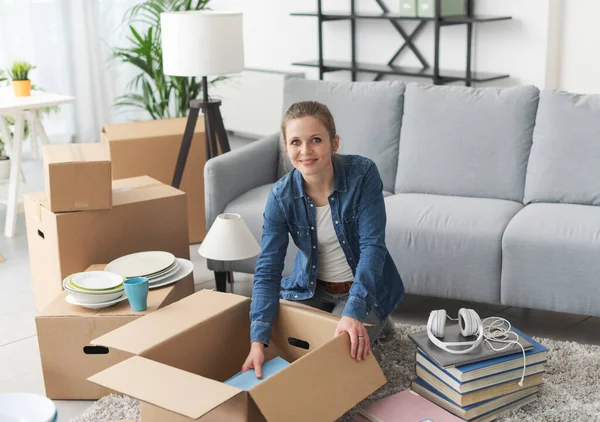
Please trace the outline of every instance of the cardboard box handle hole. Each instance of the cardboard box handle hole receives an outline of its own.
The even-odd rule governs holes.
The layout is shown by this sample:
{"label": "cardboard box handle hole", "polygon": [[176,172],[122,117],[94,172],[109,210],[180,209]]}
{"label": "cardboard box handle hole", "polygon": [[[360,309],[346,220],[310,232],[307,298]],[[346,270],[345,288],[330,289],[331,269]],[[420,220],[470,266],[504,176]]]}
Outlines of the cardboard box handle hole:
{"label": "cardboard box handle hole", "polygon": [[109,349],[107,347],[101,346],[84,346],[83,350],[84,354],[89,355],[105,355],[109,353]]}
{"label": "cardboard box handle hole", "polygon": [[296,347],[303,349],[308,350],[310,347],[309,343],[303,340],[298,339],[293,337],[288,337],[288,343],[293,346]]}

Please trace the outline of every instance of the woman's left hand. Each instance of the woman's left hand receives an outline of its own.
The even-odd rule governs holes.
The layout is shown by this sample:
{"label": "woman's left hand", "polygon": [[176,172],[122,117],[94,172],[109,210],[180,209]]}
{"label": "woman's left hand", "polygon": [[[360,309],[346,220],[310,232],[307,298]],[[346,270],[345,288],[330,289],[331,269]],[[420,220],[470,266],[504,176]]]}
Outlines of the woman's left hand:
{"label": "woman's left hand", "polygon": [[370,340],[366,328],[362,322],[350,317],[345,316],[340,319],[335,332],[336,336],[341,333],[346,332],[350,335],[351,343],[350,353],[352,358],[354,358],[360,361],[367,358],[370,353]]}

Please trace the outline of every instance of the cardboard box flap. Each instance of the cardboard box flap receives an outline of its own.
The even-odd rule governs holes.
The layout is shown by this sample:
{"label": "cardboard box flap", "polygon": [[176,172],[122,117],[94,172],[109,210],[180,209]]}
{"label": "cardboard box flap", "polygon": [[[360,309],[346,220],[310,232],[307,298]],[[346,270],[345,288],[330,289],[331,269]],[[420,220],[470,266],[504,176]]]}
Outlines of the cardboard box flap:
{"label": "cardboard box flap", "polygon": [[[386,379],[372,353],[365,361],[356,361],[350,357],[350,338],[346,333],[335,337],[327,343],[302,357],[278,373],[270,377],[250,390],[250,394],[267,420],[284,420],[288,422],[314,420],[335,420],[366,397],[386,383]],[[323,396],[328,399],[323,401]]]}
{"label": "cardboard box flap", "polygon": [[[129,123],[113,124],[104,126],[102,132],[104,140],[117,141],[123,141],[144,138],[154,138],[178,135],[183,136],[188,118],[178,118],[176,119],[165,119],[157,121],[153,120],[147,121],[141,121]],[[196,124],[195,132],[204,133],[204,121],[200,115]]]}
{"label": "cardboard box flap", "polygon": [[138,202],[179,195],[185,195],[185,192],[163,183],[148,176],[140,176],[130,178],[114,180],[112,183],[113,206],[123,205],[134,202]]}
{"label": "cardboard box flap", "polygon": [[250,298],[207,290],[203,290],[181,300],[134,321],[91,341],[91,345],[109,347],[139,355],[152,348],[210,318],[216,317],[223,312],[234,306],[249,306]]}
{"label": "cardboard box flap", "polygon": [[192,419],[197,419],[243,391],[238,388],[157,362],[138,356],[134,356],[88,378],[88,381],[177,413]]}
{"label": "cardboard box flap", "polygon": [[109,147],[107,145],[99,143],[84,143],[82,144],[50,145],[44,146],[43,151],[44,159],[47,164],[73,163],[78,162],[110,162],[111,160]]}

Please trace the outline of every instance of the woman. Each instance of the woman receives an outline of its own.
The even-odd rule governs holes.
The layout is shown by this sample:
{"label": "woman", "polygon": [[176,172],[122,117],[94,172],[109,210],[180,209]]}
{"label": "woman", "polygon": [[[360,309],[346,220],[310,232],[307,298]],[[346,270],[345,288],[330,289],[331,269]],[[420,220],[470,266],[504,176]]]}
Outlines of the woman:
{"label": "woman", "polygon": [[[312,101],[294,103],[285,114],[282,124],[282,132],[286,154],[295,168],[273,185],[265,208],[261,250],[257,262],[251,304],[251,350],[241,370],[255,369],[256,377],[261,378],[264,359],[264,347],[269,343],[271,328],[277,314],[280,298],[298,301],[342,316],[334,334],[348,333],[351,340],[351,356],[359,360],[367,357],[388,316],[399,304],[404,294],[403,283],[385,244],[386,215],[380,176],[374,162],[361,156],[335,155],[340,145],[333,117],[325,105]],[[291,276],[281,279],[288,242],[290,233],[299,249]]]}

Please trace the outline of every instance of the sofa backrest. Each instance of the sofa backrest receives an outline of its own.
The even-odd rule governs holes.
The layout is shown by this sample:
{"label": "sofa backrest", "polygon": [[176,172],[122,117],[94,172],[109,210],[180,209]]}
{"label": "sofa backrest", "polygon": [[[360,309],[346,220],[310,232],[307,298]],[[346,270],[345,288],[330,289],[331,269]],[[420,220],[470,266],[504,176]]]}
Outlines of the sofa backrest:
{"label": "sofa backrest", "polygon": [[545,89],[541,94],[533,138],[533,145],[528,163],[524,203],[547,202],[557,203],[561,202],[588,205],[600,205],[600,95],[582,95]]}
{"label": "sofa backrest", "polygon": [[[282,117],[293,102],[312,100],[320,102],[328,106],[335,120],[337,132],[340,136],[340,148],[338,152],[342,154],[358,154],[372,159],[378,167],[385,191],[393,192],[397,166],[400,131],[402,123],[404,84],[399,81],[361,82],[336,82],[300,79],[288,79],[285,84]],[[286,156],[285,160],[280,160],[278,175],[280,177],[293,168]]]}
{"label": "sofa backrest", "polygon": [[473,88],[458,86],[436,86],[411,83],[406,86],[403,122],[401,133],[397,176],[395,186],[395,193],[424,193],[505,199],[522,202],[523,198],[526,172],[540,90],[533,86],[525,86],[506,88]]}

